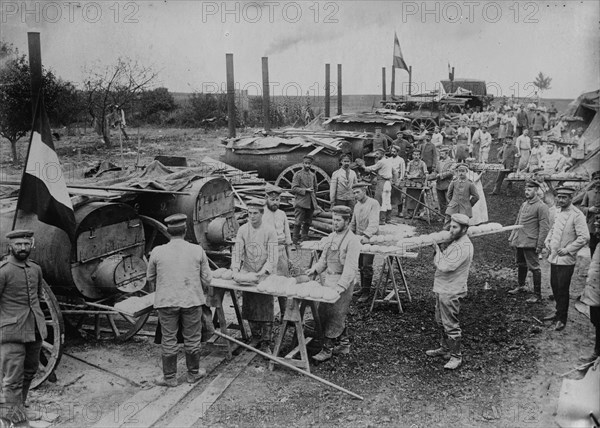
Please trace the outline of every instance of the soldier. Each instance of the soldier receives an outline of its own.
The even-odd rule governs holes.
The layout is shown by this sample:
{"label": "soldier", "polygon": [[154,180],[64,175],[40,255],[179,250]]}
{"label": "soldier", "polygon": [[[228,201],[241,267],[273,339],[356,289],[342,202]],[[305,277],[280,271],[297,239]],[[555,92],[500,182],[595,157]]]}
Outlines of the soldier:
{"label": "soldier", "polygon": [[[263,201],[248,202],[248,222],[239,228],[232,252],[232,259],[231,268],[233,272],[243,271],[256,273],[261,276],[276,272],[278,264],[278,243],[277,234],[273,226],[263,222],[264,205]],[[260,350],[267,353],[271,352],[272,329],[274,318],[273,296],[247,292],[243,292],[243,298],[242,317],[248,320],[254,341],[257,341]]]}
{"label": "soldier", "polygon": [[349,154],[342,155],[340,160],[341,164],[341,168],[335,171],[332,175],[330,186],[330,201],[333,206],[340,205],[344,205],[353,209],[355,201],[352,191],[352,187],[358,180],[356,173],[350,168],[351,158]]}
{"label": "soldier", "polygon": [[469,218],[463,214],[453,214],[451,218],[450,231],[452,241],[445,250],[441,251],[438,245],[434,243],[434,266],[436,267],[433,290],[436,295],[435,320],[440,328],[440,348],[426,351],[427,355],[431,357],[441,357],[450,358],[443,368],[453,370],[460,366],[462,362],[461,345],[462,333],[459,322],[460,302],[467,294],[467,283],[469,270],[473,257],[473,246],[467,235],[469,224]]}
{"label": "soldier", "polygon": [[39,303],[43,298],[43,286],[44,282],[41,267],[29,259],[34,243],[32,230],[15,230],[6,234],[9,244],[9,254],[7,259],[0,262],[0,373],[4,404],[0,409],[3,414],[7,410],[15,415],[20,411],[22,420],[27,419],[22,413],[31,383],[38,369],[42,344],[47,335],[47,330],[44,315]]}
{"label": "soldier", "polygon": [[307,276],[326,272],[324,286],[336,290],[341,295],[335,303],[319,303],[319,314],[324,333],[324,342],[321,351],[312,358],[316,361],[320,362],[330,359],[333,354],[350,354],[350,342],[347,335],[346,318],[352,297],[355,279],[358,269],[358,263],[361,244],[359,240],[349,228],[351,213],[350,207],[342,206],[337,206],[332,209],[333,232],[326,238],[326,246],[318,262],[306,271]]}
{"label": "soldier", "polygon": [[534,296],[526,301],[529,303],[536,303],[541,302],[541,271],[538,256],[544,248],[544,242],[549,230],[548,208],[544,202],[538,197],[537,192],[539,185],[536,181],[530,180],[525,183],[525,194],[526,200],[522,205],[517,216],[516,225],[522,225],[524,228],[513,230],[510,235],[509,240],[509,245],[516,248],[516,260],[518,267],[518,287],[508,292],[511,294],[516,294],[525,290],[525,281],[527,276],[528,270],[532,271],[534,292]]}
{"label": "soldier", "polygon": [[169,243],[155,247],[152,251],[148,262],[147,273],[148,282],[155,286],[156,293],[154,306],[157,310],[162,332],[162,354],[163,376],[155,380],[156,384],[160,386],[177,387],[177,333],[181,324],[185,352],[187,371],[187,383],[195,383],[206,374],[205,369],[199,367],[202,330],[202,317],[203,305],[207,304],[205,291],[210,285],[212,278],[206,254],[202,247],[185,241],[187,217],[185,214],[175,214],[166,218],[167,230],[171,237]]}
{"label": "soldier", "polygon": [[451,216],[457,213],[466,214],[470,219],[472,216],[472,207],[476,204],[479,199],[479,196],[475,184],[467,178],[469,167],[465,164],[461,164],[457,166],[458,177],[450,183],[447,194],[447,199],[449,203],[445,213],[446,215],[446,220],[444,228],[448,228],[450,224]]}
{"label": "soldier", "polygon": [[384,152],[388,150],[388,146],[389,144],[387,139],[386,136],[381,133],[381,128],[375,128],[375,134],[373,138],[373,152],[377,150],[381,150]]}
{"label": "soldier", "polygon": [[[266,196],[266,204],[267,208],[264,212],[262,218],[263,223],[273,226],[277,235],[278,249],[278,261],[276,271],[277,275],[285,276],[289,276],[291,268],[290,263],[291,258],[290,247],[292,243],[290,231],[289,222],[285,213],[279,209],[280,197],[283,190],[279,187],[267,183],[265,190]],[[285,309],[285,297],[278,297],[282,317]]]}
{"label": "soldier", "polygon": [[[369,242],[370,238],[377,233],[379,228],[378,219],[378,215],[380,210],[379,203],[374,199],[367,196],[366,191],[370,184],[367,183],[357,183],[353,188],[356,203],[350,225],[350,229],[355,235],[359,237],[361,244]],[[358,300],[361,303],[368,300],[372,284],[374,254],[360,254],[359,264],[361,283],[361,295]]]}
{"label": "soldier", "polygon": [[300,233],[302,229],[302,240],[307,239],[309,230],[311,225],[314,212],[318,207],[316,198],[317,186],[316,175],[312,172],[311,167],[315,157],[306,154],[303,159],[303,168],[294,174],[292,181],[292,193],[296,194],[295,203],[295,219],[293,240],[295,244],[299,244],[301,237]]}
{"label": "soldier", "polygon": [[397,182],[398,178],[398,172],[394,167],[394,162],[384,156],[384,154],[379,148],[375,153],[377,157],[377,162],[371,166],[364,167],[365,171],[372,172],[376,172],[376,181],[375,198],[380,205],[380,225],[382,225],[390,222],[392,209],[391,200],[392,186],[392,182]]}
{"label": "soldier", "polygon": [[442,147],[439,151],[439,162],[438,162],[435,170],[436,186],[436,190],[439,207],[442,214],[445,213],[448,204],[447,197],[447,191],[454,175],[455,162],[448,156],[449,148],[447,147]]}
{"label": "soldier", "polygon": [[598,236],[596,222],[596,216],[600,211],[600,171],[595,171],[592,175],[592,184],[585,193],[580,206],[581,211],[586,215],[587,223],[590,234],[589,246],[590,248],[591,257],[593,257],[598,241]]}

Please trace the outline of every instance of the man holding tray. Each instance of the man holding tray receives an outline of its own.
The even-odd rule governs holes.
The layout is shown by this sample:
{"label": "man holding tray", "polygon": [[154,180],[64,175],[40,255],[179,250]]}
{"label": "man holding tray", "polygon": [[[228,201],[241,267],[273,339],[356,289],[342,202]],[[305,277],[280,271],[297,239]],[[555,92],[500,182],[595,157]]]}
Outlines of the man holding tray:
{"label": "man holding tray", "polygon": [[[232,259],[231,270],[235,273],[241,271],[257,273],[259,277],[265,275],[276,272],[278,261],[278,243],[277,234],[273,226],[263,221],[264,201],[253,201],[248,203],[248,222],[240,227],[237,234],[232,252]],[[248,319],[253,339],[258,341],[258,347],[262,352],[270,353],[270,347],[274,317],[273,296],[257,293],[243,292],[242,318]]]}
{"label": "man holding tray", "polygon": [[358,262],[360,254],[361,244],[359,238],[349,229],[352,213],[351,208],[344,206],[335,206],[332,210],[333,231],[326,239],[326,245],[317,263],[305,272],[308,276],[325,272],[324,286],[334,289],[341,295],[335,303],[320,303],[318,308],[324,335],[324,342],[321,351],[312,358],[316,361],[321,362],[330,359],[333,354],[350,354],[350,344],[345,323],[351,300],[354,286],[355,278],[358,271]]}

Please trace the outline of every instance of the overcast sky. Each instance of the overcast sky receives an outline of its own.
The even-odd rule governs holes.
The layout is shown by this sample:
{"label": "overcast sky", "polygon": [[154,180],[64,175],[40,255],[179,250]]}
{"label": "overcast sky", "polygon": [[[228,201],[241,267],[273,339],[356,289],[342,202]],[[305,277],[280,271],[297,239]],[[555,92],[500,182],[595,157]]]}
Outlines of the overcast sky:
{"label": "overcast sky", "polygon": [[[214,90],[213,82],[221,85],[225,80],[225,53],[234,53],[235,79],[239,86],[257,92],[255,82],[261,82],[261,57],[267,55],[273,94],[323,94],[325,63],[332,63],[332,80],[336,80],[337,63],[343,64],[344,94],[381,94],[381,67],[387,67],[389,94],[394,32],[397,32],[406,62],[413,67],[413,81],[419,84],[420,91],[434,89],[437,81],[447,78],[448,62],[456,68],[456,76],[487,80],[489,91],[497,95],[532,96],[531,82],[540,71],[552,78],[552,88],[543,96],[557,98],[574,98],[582,92],[600,88],[600,1],[525,2],[491,1],[424,2],[420,1],[255,2],[167,1],[109,2],[15,1],[1,0],[0,35],[4,41],[12,43],[22,52],[27,53],[27,31],[41,31],[43,63],[63,78],[79,83],[84,81],[83,67],[109,65],[120,56],[132,57],[160,72],[157,86],[165,86],[175,92]],[[408,81],[408,74],[401,69],[396,72],[398,85]]]}

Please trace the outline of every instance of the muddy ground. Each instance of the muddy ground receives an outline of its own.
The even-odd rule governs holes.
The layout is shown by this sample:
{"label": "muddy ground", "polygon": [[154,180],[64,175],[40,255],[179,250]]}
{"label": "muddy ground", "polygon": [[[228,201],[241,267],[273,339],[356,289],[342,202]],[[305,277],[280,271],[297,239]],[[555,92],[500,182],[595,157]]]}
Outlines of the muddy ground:
{"label": "muddy ground", "polygon": [[[437,344],[434,319],[432,251],[424,249],[416,260],[404,260],[404,267],[412,295],[412,302],[403,299],[404,313],[400,314],[395,306],[377,306],[371,314],[368,305],[353,303],[348,321],[352,339],[352,353],[313,367],[313,373],[365,397],[365,401],[358,401],[302,376],[280,369],[270,372],[262,359],[256,357],[209,410],[196,426],[377,426],[544,427],[553,426],[563,373],[577,366],[577,357],[593,348],[593,329],[587,318],[575,310],[573,303],[583,288],[590,253],[579,258],[571,288],[570,320],[565,330],[558,332],[536,320],[552,309],[554,304],[546,298],[550,293],[548,264],[544,261],[543,304],[525,304],[527,295],[511,296],[506,292],[517,284],[513,253],[507,244],[507,233],[474,238],[475,256],[468,283],[469,293],[462,306],[463,366],[455,372],[444,371],[443,362],[425,357],[424,351]],[[59,415],[54,425],[69,427],[92,425],[106,414],[114,414],[116,420],[127,420],[127,399],[147,386],[160,371],[159,350],[152,342],[152,322],[145,327],[146,333],[126,343],[67,338],[64,356],[56,372],[57,383],[47,382],[31,394],[31,402]],[[218,140],[226,131],[204,131],[142,129],[141,164],[160,154],[187,156],[192,164],[207,155],[216,157],[224,151]],[[81,169],[104,159],[120,164],[119,148],[107,152],[95,136],[63,137],[55,146],[72,179],[79,178]],[[518,184],[505,196],[489,196],[495,173],[486,173],[484,179],[490,220],[507,225],[514,223],[524,190]],[[133,141],[125,144],[125,162],[131,165],[138,158],[135,131]],[[18,176],[20,170],[11,165],[3,154],[1,166],[3,179]],[[413,223],[421,233],[441,229],[441,222],[430,225],[415,219]],[[2,154],[8,153],[8,143],[1,142]],[[376,257],[377,268],[383,261]],[[576,371],[570,378],[582,376]],[[491,289],[483,290],[486,281]],[[308,254],[302,261],[308,265]]]}

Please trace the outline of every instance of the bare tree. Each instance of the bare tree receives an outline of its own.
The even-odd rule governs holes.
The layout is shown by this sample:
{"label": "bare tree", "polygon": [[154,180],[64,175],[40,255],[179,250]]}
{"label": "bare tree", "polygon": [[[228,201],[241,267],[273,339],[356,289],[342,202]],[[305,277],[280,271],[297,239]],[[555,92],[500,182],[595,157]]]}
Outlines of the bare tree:
{"label": "bare tree", "polygon": [[103,67],[93,66],[83,69],[86,76],[85,83],[85,89],[87,97],[87,109],[96,132],[101,135],[107,148],[111,148],[112,144],[110,134],[111,120],[119,109],[131,110],[131,106],[137,95],[150,87],[158,75],[149,67],[127,58],[119,57],[115,64]]}

